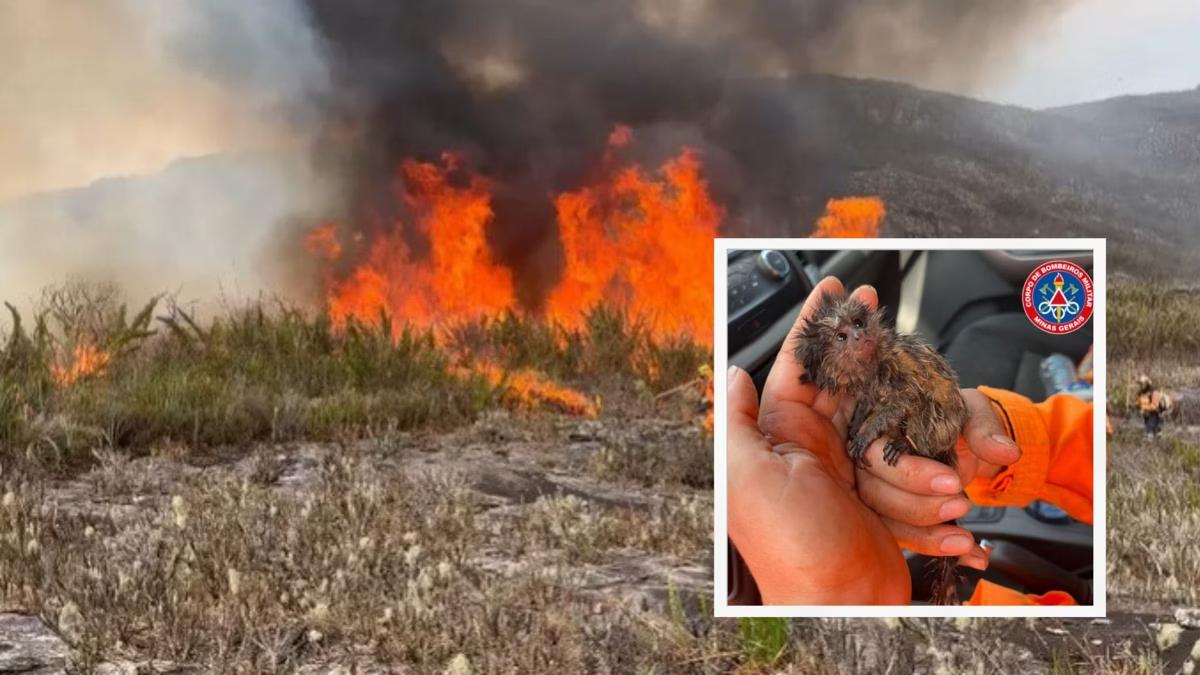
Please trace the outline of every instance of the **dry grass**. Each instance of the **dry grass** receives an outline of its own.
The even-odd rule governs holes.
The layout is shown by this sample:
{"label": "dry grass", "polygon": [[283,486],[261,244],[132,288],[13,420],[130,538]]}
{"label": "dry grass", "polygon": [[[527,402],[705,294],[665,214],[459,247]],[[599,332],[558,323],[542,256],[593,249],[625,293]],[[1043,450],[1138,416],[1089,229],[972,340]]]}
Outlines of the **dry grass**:
{"label": "dry grass", "polygon": [[1139,428],[1128,426],[1120,429],[1111,443],[1109,477],[1108,581],[1111,592],[1150,598],[1163,602],[1195,605],[1200,603],[1200,440],[1172,428],[1156,441],[1144,438]]}
{"label": "dry grass", "polygon": [[[711,452],[706,436],[659,436],[616,418],[593,440],[594,454],[566,461],[577,474],[644,496],[630,505],[559,495],[498,507],[457,473],[397,457],[347,444],[325,458],[303,488],[284,487],[271,454],[264,452],[245,473],[196,470],[164,481],[143,475],[133,457],[149,451],[187,457],[225,443],[244,455],[255,444],[300,439],[388,438],[400,429],[460,426],[501,400],[485,383],[457,377],[450,362],[464,352],[513,368],[535,367],[558,380],[605,396],[604,414],[686,415],[695,398],[655,399],[654,393],[691,380],[708,352],[687,342],[659,345],[616,313],[597,312],[585,332],[567,334],[514,316],[458,328],[446,343],[415,332],[396,341],[360,325],[338,335],[324,321],[285,307],[259,305],[227,313],[200,328],[181,312],[156,309],[167,321],[126,320],[112,293],[63,291],[34,322],[10,333],[0,355],[0,605],[39,614],[71,643],[79,672],[116,659],[159,659],[209,672],[289,672],[316,664],[355,664],[435,673],[464,658],[477,673],[768,673],[940,672],[1151,673],[1163,669],[1157,655],[1135,647],[1097,657],[1085,643],[1046,643],[1041,624],[1018,621],[715,620],[708,590],[679,589],[665,573],[666,598],[645,604],[627,593],[646,579],[596,585],[596,573],[623,556],[641,556],[670,567],[707,564],[711,553]],[[1114,592],[1195,605],[1200,584],[1200,446],[1182,436],[1150,448],[1123,428],[1112,450],[1109,584]],[[48,375],[52,354],[85,334],[118,354],[104,373],[61,388]],[[87,491],[106,509],[78,510],[47,499],[47,466],[85,466]],[[537,416],[516,421],[536,436],[554,425]],[[1112,372],[1139,366],[1115,360]],[[1013,643],[1023,630],[1029,647]]]}
{"label": "dry grass", "polygon": [[[1057,650],[1051,664],[1010,643],[1023,621],[713,620],[707,593],[671,591],[663,607],[644,608],[621,600],[615,589],[589,587],[588,570],[628,550],[688,560],[706,556],[711,528],[711,498],[693,491],[667,494],[660,507],[644,510],[600,506],[569,497],[546,498],[509,517],[492,515],[459,476],[447,472],[395,473],[381,472],[373,457],[347,451],[320,464],[313,485],[293,491],[274,484],[270,467],[216,480],[206,475],[185,481],[137,515],[74,515],[46,502],[35,485],[7,483],[0,514],[0,604],[40,613],[74,648],[77,669],[86,672],[103,661],[157,659],[210,672],[292,672],[306,664],[355,662],[439,672],[461,653],[477,672],[829,673],[882,672],[1155,672],[1134,667],[1152,656],[1089,657],[1084,646]],[[120,503],[136,485],[107,484],[106,497]],[[496,558],[515,563],[498,572]]]}
{"label": "dry grass", "polygon": [[[457,653],[467,653],[480,672],[586,672],[601,666],[617,673],[658,661],[678,648],[682,659],[703,655],[711,620],[685,626],[656,626],[658,618],[600,604],[601,597],[575,591],[581,561],[602,561],[615,550],[631,549],[697,558],[709,548],[712,499],[700,496],[673,498],[648,511],[600,508],[573,498],[548,498],[532,506],[527,517],[488,520],[492,527],[481,526],[482,507],[460,478],[446,473],[388,474],[349,454],[323,463],[313,488],[294,494],[250,478],[187,481],[155,508],[132,518],[66,515],[45,502],[34,486],[9,484],[0,511],[0,529],[10,534],[0,541],[0,605],[29,607],[43,614],[79,652],[81,669],[121,655],[199,665],[213,672],[288,672],[301,662],[365,650],[373,659],[437,670]],[[498,549],[515,561],[526,553],[542,555],[540,563],[500,575],[490,571],[480,552]]]}
{"label": "dry grass", "polygon": [[1200,291],[1193,288],[1176,288],[1139,280],[1118,280],[1107,289],[1108,313],[1108,336],[1109,356],[1114,361],[1129,360],[1145,362],[1164,358],[1185,357],[1195,354],[1200,347]]}

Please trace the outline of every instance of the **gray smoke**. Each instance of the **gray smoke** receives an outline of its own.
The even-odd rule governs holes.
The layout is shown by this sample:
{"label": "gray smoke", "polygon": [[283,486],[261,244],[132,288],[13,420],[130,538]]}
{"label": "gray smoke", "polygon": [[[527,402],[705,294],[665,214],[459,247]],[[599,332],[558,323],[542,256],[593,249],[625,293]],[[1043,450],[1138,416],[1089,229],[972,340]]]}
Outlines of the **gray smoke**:
{"label": "gray smoke", "polygon": [[331,142],[323,155],[340,161],[326,166],[354,187],[345,194],[346,220],[360,224],[395,207],[386,188],[401,157],[435,157],[447,148],[463,154],[498,184],[492,240],[500,255],[516,269],[528,298],[555,273],[554,222],[547,196],[576,186],[595,166],[609,131],[618,123],[634,127],[636,158],[655,163],[685,143],[700,150],[717,199],[728,208],[730,232],[806,233],[828,196],[842,194],[847,177],[846,147],[860,141],[840,126],[838,111],[853,103],[854,90],[811,73],[884,78],[968,93],[1004,67],[1005,58],[1035,26],[1063,9],[1068,0],[793,0],[789,2],[746,3],[711,0],[572,2],[457,0],[441,2],[376,3],[369,0],[306,0],[313,24],[326,47],[332,87],[319,103],[327,118],[357,130],[358,143]]}
{"label": "gray smoke", "polygon": [[0,139],[0,297],[28,305],[44,286],[71,278],[115,282],[134,297],[174,290],[186,298],[210,300],[221,293],[250,295],[277,285],[266,251],[275,242],[280,224],[310,218],[325,210],[326,196],[337,189],[311,171],[313,140],[321,128],[306,102],[315,98],[328,81],[325,59],[301,5],[293,2],[246,3],[239,0],[88,0],[40,0],[0,4],[0,109],[5,127]]}
{"label": "gray smoke", "polygon": [[108,173],[152,173],[175,157],[221,153],[208,163],[198,160],[157,177],[65,199],[0,205],[0,295],[11,297],[72,274],[109,277],[139,290],[183,288],[193,298],[214,290],[218,280],[236,279],[243,292],[287,286],[296,275],[296,234],[324,214],[359,228],[388,220],[399,207],[390,186],[402,157],[430,159],[452,149],[494,181],[496,220],[490,234],[500,257],[515,267],[527,299],[555,278],[558,253],[550,195],[579,185],[594,169],[612,126],[626,123],[636,132],[630,158],[654,164],[688,144],[700,151],[716,197],[730,212],[729,232],[804,233],[829,195],[842,194],[849,172],[844,148],[858,141],[839,125],[839,112],[855,90],[813,73],[898,80],[968,94],[996,74],[1034,27],[1062,11],[1070,0],[796,0],[756,4],[706,0],[574,2],[463,0],[388,3],[371,0],[275,0],[271,2],[161,0],[47,1],[0,4],[0,63],[0,99],[11,134],[0,136],[0,202],[30,191],[84,184]]}

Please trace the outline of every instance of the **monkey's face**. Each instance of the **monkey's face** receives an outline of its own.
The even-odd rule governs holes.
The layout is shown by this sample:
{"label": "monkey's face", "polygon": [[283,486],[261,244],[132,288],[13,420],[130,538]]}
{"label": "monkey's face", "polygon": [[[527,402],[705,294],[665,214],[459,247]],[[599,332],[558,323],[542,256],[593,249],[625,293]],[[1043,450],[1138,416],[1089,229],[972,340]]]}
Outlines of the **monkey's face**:
{"label": "monkey's face", "polygon": [[873,311],[860,301],[838,297],[825,297],[822,301],[800,337],[797,354],[805,367],[807,378],[824,390],[856,393],[875,378],[881,341],[885,330],[878,311]]}

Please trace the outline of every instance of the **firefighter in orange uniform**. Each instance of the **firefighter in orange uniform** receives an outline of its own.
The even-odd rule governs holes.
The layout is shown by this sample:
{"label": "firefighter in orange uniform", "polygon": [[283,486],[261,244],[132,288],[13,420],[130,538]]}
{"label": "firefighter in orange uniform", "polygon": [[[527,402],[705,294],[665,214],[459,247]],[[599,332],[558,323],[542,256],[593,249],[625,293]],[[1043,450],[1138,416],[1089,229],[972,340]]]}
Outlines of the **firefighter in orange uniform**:
{"label": "firefighter in orange uniform", "polygon": [[1138,409],[1143,418],[1145,431],[1148,436],[1155,437],[1161,432],[1163,416],[1171,409],[1171,402],[1168,396],[1156,387],[1148,376],[1142,374],[1137,381],[1138,388],[1136,401]]}

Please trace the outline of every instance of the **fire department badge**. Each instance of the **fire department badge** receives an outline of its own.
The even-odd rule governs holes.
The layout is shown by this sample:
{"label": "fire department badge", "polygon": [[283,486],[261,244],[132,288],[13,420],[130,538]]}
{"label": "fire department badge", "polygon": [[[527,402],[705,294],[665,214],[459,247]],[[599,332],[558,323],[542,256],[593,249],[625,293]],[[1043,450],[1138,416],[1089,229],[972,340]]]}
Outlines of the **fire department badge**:
{"label": "fire department badge", "polygon": [[1092,280],[1085,270],[1076,264],[1067,261],[1057,260],[1039,265],[1028,277],[1022,289],[1022,305],[1027,316],[1036,327],[1051,334],[1064,334],[1073,332],[1085,325],[1090,318],[1094,309],[1094,288]]}

